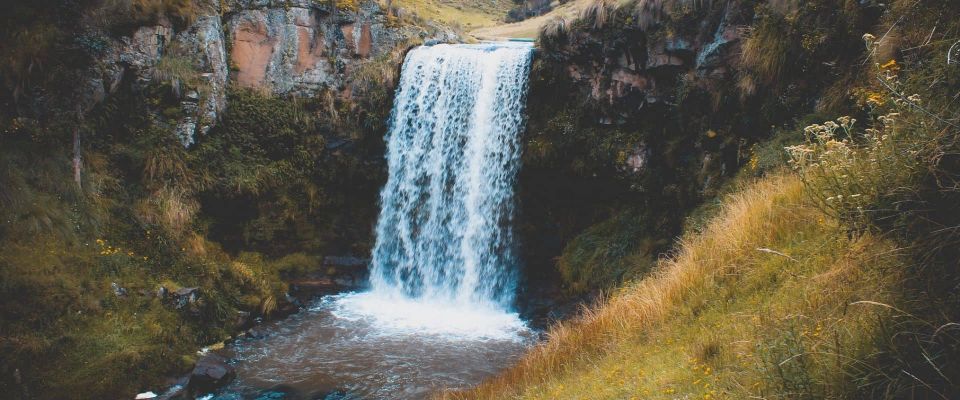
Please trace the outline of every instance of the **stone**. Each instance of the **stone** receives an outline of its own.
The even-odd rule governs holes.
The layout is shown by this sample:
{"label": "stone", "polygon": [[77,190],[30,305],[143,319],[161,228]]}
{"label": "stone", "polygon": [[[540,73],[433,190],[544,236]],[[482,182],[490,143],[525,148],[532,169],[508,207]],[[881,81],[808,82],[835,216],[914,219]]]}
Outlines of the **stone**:
{"label": "stone", "polygon": [[625,161],[625,166],[628,171],[634,174],[638,174],[643,172],[647,164],[648,156],[648,151],[646,145],[642,144],[635,147],[628,155]]}
{"label": "stone", "polygon": [[173,30],[168,26],[164,25],[142,26],[135,30],[133,35],[122,39],[123,47],[119,58],[120,62],[130,67],[134,74],[136,81],[136,86],[141,88],[150,82],[154,76],[154,70],[168,43],[172,40]]}
{"label": "stone", "polygon": [[667,52],[678,53],[693,53],[692,47],[690,42],[682,38],[674,36],[670,36],[664,40],[664,48]]}
{"label": "stone", "polygon": [[189,391],[196,394],[209,393],[221,388],[235,378],[236,374],[234,367],[229,364],[226,359],[218,355],[209,353],[198,360],[190,375],[188,386]]}
{"label": "stone", "polygon": [[188,305],[196,303],[200,294],[199,288],[195,287],[191,288],[181,288],[171,294],[170,301],[176,309],[181,309]]}

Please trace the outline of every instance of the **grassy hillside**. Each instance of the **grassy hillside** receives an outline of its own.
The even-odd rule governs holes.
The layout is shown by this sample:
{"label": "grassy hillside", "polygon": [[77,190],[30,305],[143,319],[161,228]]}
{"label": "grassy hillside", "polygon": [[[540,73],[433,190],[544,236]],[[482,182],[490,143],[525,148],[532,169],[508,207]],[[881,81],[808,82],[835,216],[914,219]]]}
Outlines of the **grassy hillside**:
{"label": "grassy hillside", "polygon": [[899,269],[904,265],[891,241],[872,235],[849,238],[839,222],[811,204],[798,177],[777,175],[754,182],[724,200],[718,215],[699,233],[688,235],[675,255],[662,262],[651,276],[626,286],[601,305],[587,310],[579,320],[556,327],[550,333],[550,339],[510,371],[473,392],[448,396],[452,398],[525,399],[730,398],[796,396],[835,397],[851,392],[855,385],[846,376],[863,369],[861,362],[870,353],[875,333],[884,328],[878,321],[889,321],[898,302]]}
{"label": "grassy hillside", "polygon": [[[572,320],[552,327],[546,340],[511,369],[470,391],[441,394],[448,399],[817,399],[821,398],[884,399],[950,399],[960,397],[960,336],[956,332],[960,318],[958,237],[960,193],[960,114],[956,105],[960,88],[956,67],[944,61],[960,30],[942,10],[955,10],[956,2],[928,4],[906,1],[889,4],[876,35],[862,34],[866,50],[853,79],[840,81],[817,102],[820,113],[846,112],[851,116],[820,117],[823,123],[799,123],[808,117],[795,115],[796,128],[783,127],[773,139],[752,148],[736,183],[725,190],[728,194],[694,212],[679,243],[649,271],[642,243],[625,243],[618,257],[591,251],[591,237],[578,239],[574,251],[562,257],[582,263],[578,280],[635,270],[642,273]],[[787,37],[761,35],[754,30],[745,50],[740,83],[770,75],[786,85],[794,76],[782,69],[764,67],[779,61],[748,49],[777,47]],[[618,218],[589,228],[586,234],[618,238],[632,229]],[[829,95],[848,104],[840,107],[823,107]],[[571,275],[561,258],[558,268]]]}
{"label": "grassy hillside", "polygon": [[421,18],[434,21],[468,30],[501,24],[513,4],[510,0],[393,0],[392,6],[400,9],[401,16],[405,13],[412,13]]}
{"label": "grassy hillside", "polygon": [[573,0],[560,5],[549,12],[549,13],[513,23],[507,23],[484,27],[470,31],[470,34],[480,39],[493,40],[508,38],[534,38],[538,36],[542,27],[552,20],[560,18],[567,19],[573,19],[577,18],[583,9],[593,2],[593,0]]}

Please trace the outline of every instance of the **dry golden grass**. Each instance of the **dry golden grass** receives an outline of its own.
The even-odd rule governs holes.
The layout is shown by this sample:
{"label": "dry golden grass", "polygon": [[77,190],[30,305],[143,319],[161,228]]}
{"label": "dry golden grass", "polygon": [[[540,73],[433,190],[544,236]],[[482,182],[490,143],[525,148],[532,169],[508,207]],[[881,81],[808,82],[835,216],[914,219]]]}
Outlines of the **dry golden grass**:
{"label": "dry golden grass", "polygon": [[[549,339],[531,350],[517,365],[470,391],[440,394],[445,399],[506,399],[745,398],[749,396],[775,397],[780,393],[796,389],[789,386],[794,378],[809,380],[808,390],[831,397],[848,390],[844,374],[863,357],[862,350],[871,337],[872,323],[886,309],[852,304],[859,300],[891,302],[894,297],[888,289],[896,277],[879,266],[895,262],[893,245],[871,236],[848,240],[836,222],[806,202],[802,183],[794,176],[776,176],[760,180],[726,199],[722,209],[701,234],[686,236],[675,255],[661,261],[658,269],[645,279],[629,284],[598,306],[587,308],[578,319],[555,326],[549,333]],[[818,369],[800,368],[821,363],[834,365]]]}
{"label": "dry golden grass", "polygon": [[743,43],[740,59],[742,69],[739,75],[738,87],[744,96],[751,96],[761,87],[767,87],[773,84],[782,77],[788,62],[788,41],[783,40],[784,33],[784,27],[776,22],[767,21],[749,30]]}
{"label": "dry golden grass", "polygon": [[573,0],[555,8],[551,11],[543,15],[531,18],[518,22],[486,27],[474,30],[469,33],[476,38],[486,40],[495,40],[511,38],[536,38],[544,27],[549,22],[557,18],[561,18],[570,21],[576,19],[580,14],[582,9],[593,3],[596,0]]}
{"label": "dry golden grass", "polygon": [[182,189],[164,186],[156,191],[149,197],[139,201],[136,208],[138,215],[142,222],[153,225],[158,225],[173,238],[180,238],[186,233],[199,209],[199,204],[189,193]]}
{"label": "dry golden grass", "polygon": [[400,9],[400,15],[405,15],[411,13],[415,14],[421,18],[440,22],[448,25],[461,27],[465,29],[472,29],[500,24],[513,4],[508,0],[494,0],[490,1],[476,0],[393,0],[391,6]]}
{"label": "dry golden grass", "polygon": [[616,6],[614,2],[610,0],[594,0],[580,10],[579,19],[586,21],[596,29],[604,27],[612,16],[616,8]]}

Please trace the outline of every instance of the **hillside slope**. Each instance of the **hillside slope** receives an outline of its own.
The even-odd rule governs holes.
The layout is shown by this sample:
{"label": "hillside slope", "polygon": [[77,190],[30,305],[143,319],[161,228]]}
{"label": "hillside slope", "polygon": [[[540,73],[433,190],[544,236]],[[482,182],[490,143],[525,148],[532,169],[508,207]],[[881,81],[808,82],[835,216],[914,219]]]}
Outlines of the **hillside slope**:
{"label": "hillside slope", "polygon": [[453,394],[449,398],[598,399],[657,398],[779,398],[790,393],[817,397],[842,397],[856,388],[846,376],[862,372],[876,333],[884,328],[876,322],[888,320],[898,303],[898,269],[904,265],[892,242],[872,235],[849,238],[838,221],[811,205],[798,178],[779,175],[761,179],[724,200],[722,209],[701,233],[687,236],[676,255],[662,262],[656,271],[643,280],[627,285],[598,307],[586,311],[581,319],[552,329],[549,340],[504,375],[467,394]]}
{"label": "hillside slope", "polygon": [[505,16],[513,4],[510,0],[396,0],[392,2],[392,6],[399,9],[400,16],[406,13],[412,13],[421,18],[466,30],[474,29],[502,24]]}
{"label": "hillside slope", "polygon": [[557,18],[571,19],[575,19],[583,9],[593,2],[593,0],[573,0],[560,5],[544,15],[534,17],[517,22],[511,23],[507,23],[484,27],[470,31],[469,34],[481,40],[500,40],[512,38],[534,38],[538,36],[540,31],[544,25]]}

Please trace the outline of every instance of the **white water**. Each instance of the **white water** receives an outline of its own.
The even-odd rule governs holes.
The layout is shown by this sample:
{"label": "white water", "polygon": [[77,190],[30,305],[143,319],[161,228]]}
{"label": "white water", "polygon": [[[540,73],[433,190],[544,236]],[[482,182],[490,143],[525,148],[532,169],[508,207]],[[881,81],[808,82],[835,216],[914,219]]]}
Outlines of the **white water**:
{"label": "white water", "polygon": [[503,337],[505,333],[523,330],[523,324],[511,310],[517,277],[512,228],[514,213],[514,184],[519,167],[520,139],[532,46],[522,43],[488,43],[476,45],[440,45],[414,48],[406,58],[396,96],[388,139],[388,180],[381,193],[381,212],[376,229],[376,243],[372,256],[370,292],[342,297],[338,317],[371,319],[384,329],[486,337]]}

